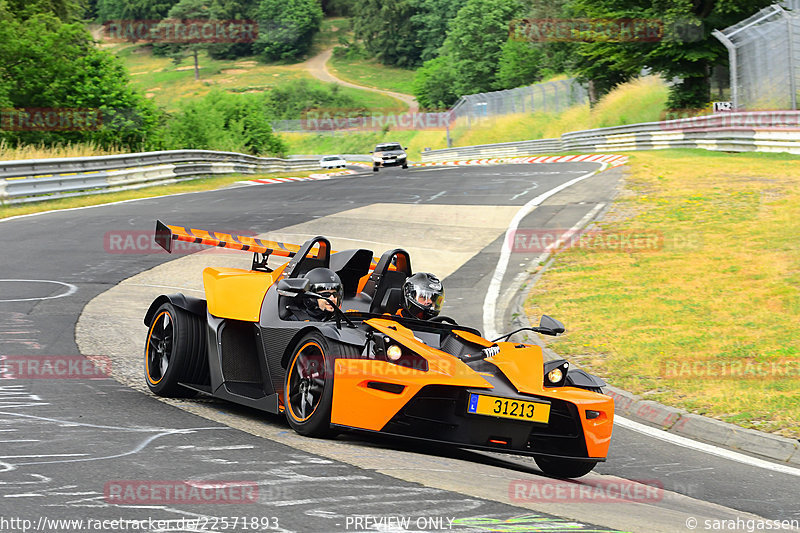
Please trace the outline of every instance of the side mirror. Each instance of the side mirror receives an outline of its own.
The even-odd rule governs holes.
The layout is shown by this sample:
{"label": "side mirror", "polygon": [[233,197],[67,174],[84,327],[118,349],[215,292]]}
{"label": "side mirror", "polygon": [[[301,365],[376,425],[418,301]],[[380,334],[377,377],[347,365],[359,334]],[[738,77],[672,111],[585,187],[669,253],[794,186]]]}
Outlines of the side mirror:
{"label": "side mirror", "polygon": [[408,147],[404,147],[404,150],[408,150]]}
{"label": "side mirror", "polygon": [[559,321],[547,315],[543,315],[540,320],[539,328],[547,331],[542,331],[544,334],[556,336],[560,334],[564,333],[565,329],[564,325]]}
{"label": "side mirror", "polygon": [[374,151],[369,151],[370,154],[374,153]]}
{"label": "side mirror", "polygon": [[277,287],[278,294],[282,296],[293,297],[303,294],[308,290],[309,280],[305,278],[287,278],[279,280]]}

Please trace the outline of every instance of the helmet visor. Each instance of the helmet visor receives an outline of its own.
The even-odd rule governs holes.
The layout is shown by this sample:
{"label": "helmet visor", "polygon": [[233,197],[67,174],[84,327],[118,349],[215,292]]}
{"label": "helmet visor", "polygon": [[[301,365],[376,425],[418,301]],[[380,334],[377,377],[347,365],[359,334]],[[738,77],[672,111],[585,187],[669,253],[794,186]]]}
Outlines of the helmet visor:
{"label": "helmet visor", "polygon": [[341,303],[343,290],[341,284],[335,283],[318,283],[311,286],[311,291],[327,298],[336,299],[337,303]]}
{"label": "helmet visor", "polygon": [[444,301],[444,295],[442,290],[433,290],[425,288],[418,288],[415,292],[415,301],[422,307],[434,311],[437,313],[440,311]]}

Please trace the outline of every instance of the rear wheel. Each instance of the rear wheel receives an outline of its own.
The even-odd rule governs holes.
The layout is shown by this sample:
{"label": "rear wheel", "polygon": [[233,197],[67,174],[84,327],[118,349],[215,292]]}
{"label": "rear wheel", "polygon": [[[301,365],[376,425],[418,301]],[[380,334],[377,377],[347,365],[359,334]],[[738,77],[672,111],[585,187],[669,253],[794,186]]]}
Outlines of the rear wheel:
{"label": "rear wheel", "polygon": [[589,473],[596,465],[597,461],[579,461],[567,459],[544,457],[534,457],[535,461],[543,473],[554,477],[563,478],[575,478],[583,476]]}
{"label": "rear wheel", "polygon": [[181,382],[203,384],[209,380],[208,360],[206,346],[205,323],[201,318],[175,306],[166,301],[156,312],[148,333],[145,350],[145,377],[149,388],[154,394],[164,397],[192,397],[197,393],[178,384]]}
{"label": "rear wheel", "polygon": [[299,434],[311,437],[325,437],[336,433],[330,428],[333,391],[333,376],[335,359],[340,356],[357,355],[360,351],[355,347],[339,343],[326,338],[318,332],[310,332],[300,340],[289,359],[284,386],[284,400],[285,414],[290,426]]}
{"label": "rear wheel", "polygon": [[379,168],[378,166],[373,166],[373,172],[378,172]]}

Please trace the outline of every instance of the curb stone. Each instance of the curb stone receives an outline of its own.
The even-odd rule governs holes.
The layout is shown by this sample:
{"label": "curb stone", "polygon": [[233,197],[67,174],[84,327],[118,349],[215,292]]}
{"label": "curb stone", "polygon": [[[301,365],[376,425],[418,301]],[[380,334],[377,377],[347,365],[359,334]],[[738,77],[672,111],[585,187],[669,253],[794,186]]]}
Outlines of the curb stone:
{"label": "curb stone", "polygon": [[[663,405],[607,384],[604,393],[614,399],[615,413],[621,414],[635,421],[661,429],[671,433],[707,443],[781,462],[800,466],[800,439],[794,439],[742,427],[715,419],[690,413],[685,410]],[[522,277],[517,283],[516,296],[511,298],[511,303],[504,311],[503,322],[511,325],[513,329],[533,326],[524,310],[524,302],[530,290],[549,267],[552,260],[549,256],[537,273]],[[543,348],[544,360],[562,359],[537,336],[519,333],[510,338],[517,340],[536,344]]]}

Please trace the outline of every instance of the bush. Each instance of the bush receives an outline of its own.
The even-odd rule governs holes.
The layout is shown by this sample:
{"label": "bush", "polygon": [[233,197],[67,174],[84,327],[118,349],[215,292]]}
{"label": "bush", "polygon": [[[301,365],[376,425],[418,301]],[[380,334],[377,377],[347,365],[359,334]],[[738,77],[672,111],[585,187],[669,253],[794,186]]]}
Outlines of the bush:
{"label": "bush", "polygon": [[[54,130],[41,123],[42,127],[9,127],[0,133],[0,137],[10,145],[31,144],[96,143],[102,147],[115,146],[127,146],[133,148],[157,148],[161,145],[160,129],[162,118],[155,106],[129,85],[129,79],[124,67],[116,57],[95,47],[89,33],[79,24],[65,24],[52,14],[41,14],[25,19],[18,19],[4,9],[0,1],[0,73],[0,105],[25,112],[26,108],[57,110],[59,117],[68,118],[76,115],[76,109],[101,119],[88,127],[83,124]],[[31,125],[38,126],[35,118]]]}
{"label": "bush", "polygon": [[167,137],[166,144],[168,149],[201,149],[231,151],[261,155],[283,156],[286,149],[281,139],[274,134],[269,123],[269,112],[263,95],[251,94],[231,94],[218,91],[213,91],[200,100],[188,102],[182,108],[170,121],[167,128]]}
{"label": "bush", "polygon": [[306,80],[299,80],[283,84],[273,89],[265,95],[265,107],[271,119],[295,119],[301,116],[304,111],[315,110],[343,110],[356,111],[358,107],[352,98],[340,92],[340,86],[335,84],[326,84],[310,83]]}

